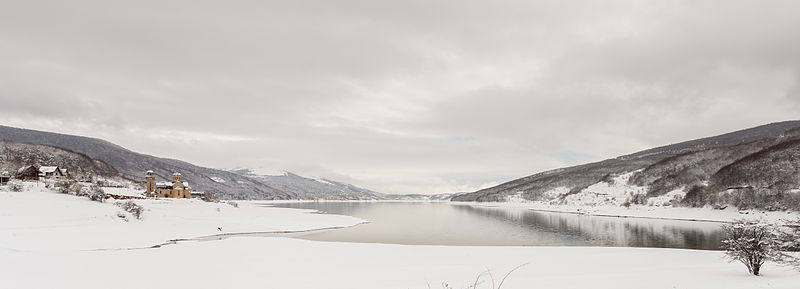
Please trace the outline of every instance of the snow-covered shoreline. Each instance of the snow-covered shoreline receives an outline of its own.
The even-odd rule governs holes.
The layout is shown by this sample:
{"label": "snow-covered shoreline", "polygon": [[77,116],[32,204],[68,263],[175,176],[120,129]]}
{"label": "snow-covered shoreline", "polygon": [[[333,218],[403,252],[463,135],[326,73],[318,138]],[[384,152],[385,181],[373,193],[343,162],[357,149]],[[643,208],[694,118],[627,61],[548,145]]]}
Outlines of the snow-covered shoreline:
{"label": "snow-covered shoreline", "polygon": [[[258,237],[234,235],[239,232],[305,230],[360,224],[363,220],[347,216],[312,213],[315,211],[264,206],[273,202],[240,202],[238,208],[225,203],[210,203],[194,200],[135,200],[146,208],[143,218],[125,220],[117,216],[120,209],[112,204],[92,202],[85,198],[59,194],[38,188],[23,192],[0,191],[0,286],[6,288],[379,288],[441,288],[444,281],[454,288],[466,288],[474,283],[476,277],[489,269],[496,280],[517,266],[526,264],[510,275],[503,289],[542,288],[734,288],[795,288],[800,282],[800,273],[769,264],[764,267],[762,277],[751,277],[741,264],[724,262],[722,252],[674,249],[601,247],[427,246],[357,243],[319,242],[280,237]],[[128,250],[123,248],[151,246],[168,240],[212,235],[222,233],[233,233],[232,237],[211,241],[185,241],[173,246]],[[485,273],[477,288],[491,288],[491,279]]]}
{"label": "snow-covered shoreline", "polygon": [[703,208],[673,207],[661,207],[641,205],[633,205],[629,207],[613,206],[590,206],[568,205],[554,205],[541,202],[452,202],[453,205],[460,205],[478,207],[526,209],[538,211],[565,213],[605,217],[637,218],[691,221],[716,222],[726,223],[739,219],[762,219],[775,222],[787,219],[795,219],[800,217],[799,212],[785,211],[776,211],[772,212],[753,210],[740,211],[733,207],[729,207],[723,210],[719,210],[707,207]]}
{"label": "snow-covered shoreline", "polygon": [[51,192],[40,183],[27,183],[24,192],[0,192],[0,248],[34,251],[39,250],[90,250],[149,247],[177,239],[190,239],[221,234],[258,232],[293,231],[352,226],[366,221],[348,216],[314,214],[315,211],[272,207],[266,208],[259,203],[251,202],[237,203],[238,208],[225,202],[211,203],[195,199],[155,199],[134,200],[145,209],[140,220],[116,206],[112,199],[105,203],[93,202],[86,198]]}

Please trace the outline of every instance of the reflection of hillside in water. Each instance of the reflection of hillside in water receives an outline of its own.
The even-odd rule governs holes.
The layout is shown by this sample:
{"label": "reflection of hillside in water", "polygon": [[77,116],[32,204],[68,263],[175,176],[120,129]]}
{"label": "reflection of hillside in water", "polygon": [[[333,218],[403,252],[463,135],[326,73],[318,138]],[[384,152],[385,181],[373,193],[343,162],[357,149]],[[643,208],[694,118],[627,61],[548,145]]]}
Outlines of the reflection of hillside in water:
{"label": "reflection of hillside in water", "polygon": [[556,232],[564,235],[564,245],[575,245],[575,243],[589,243],[586,245],[645,247],[661,247],[717,250],[721,243],[721,232],[719,223],[644,219],[590,216],[565,213],[542,212],[520,209],[480,208],[469,206],[452,206],[460,210],[464,210],[490,217],[512,222],[529,230],[552,232]]}
{"label": "reflection of hillside in water", "polygon": [[605,217],[534,211],[525,209],[487,208],[457,205],[445,203],[409,202],[314,202],[310,203],[291,203],[277,205],[283,207],[319,210],[324,213],[355,216],[371,222],[350,228],[311,233],[300,237],[308,240],[327,241],[383,243],[415,245],[476,245],[595,246],[666,247],[676,248],[717,249],[720,241],[720,225],[716,223]]}

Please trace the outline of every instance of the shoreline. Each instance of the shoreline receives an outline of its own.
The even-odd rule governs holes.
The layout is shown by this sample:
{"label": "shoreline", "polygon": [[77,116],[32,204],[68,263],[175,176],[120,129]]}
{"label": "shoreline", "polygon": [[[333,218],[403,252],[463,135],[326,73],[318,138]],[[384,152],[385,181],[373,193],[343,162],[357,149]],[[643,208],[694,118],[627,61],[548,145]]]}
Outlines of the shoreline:
{"label": "shoreline", "polygon": [[595,206],[552,205],[534,202],[527,203],[505,202],[450,202],[454,205],[489,208],[522,209],[543,212],[558,213],[599,217],[620,218],[627,218],[694,222],[731,223],[740,219],[761,219],[773,222],[789,219],[795,219],[800,217],[800,212],[786,211],[776,211],[740,210],[730,207],[723,210],[718,210],[706,207],[702,208],[674,207],[630,206],[630,208],[609,206]]}

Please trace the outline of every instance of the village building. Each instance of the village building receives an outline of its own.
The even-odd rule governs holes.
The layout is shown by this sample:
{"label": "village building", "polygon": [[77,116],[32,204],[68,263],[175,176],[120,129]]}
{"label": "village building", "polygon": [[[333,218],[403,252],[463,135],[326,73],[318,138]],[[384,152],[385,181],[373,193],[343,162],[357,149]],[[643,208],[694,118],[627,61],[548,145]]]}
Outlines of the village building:
{"label": "village building", "polygon": [[64,177],[66,176],[64,172],[64,171],[57,166],[43,166],[39,168],[39,173],[40,177],[50,178],[59,177]]}
{"label": "village building", "polygon": [[16,174],[16,179],[27,181],[34,181],[39,180],[40,176],[40,171],[38,167],[34,165],[29,165],[19,169]]}
{"label": "village building", "polygon": [[6,183],[10,182],[10,179],[11,177],[9,173],[10,172],[4,171],[1,173],[0,174],[0,185],[6,184]]}
{"label": "village building", "polygon": [[153,171],[147,171],[145,179],[146,179],[146,197],[167,198],[192,198],[191,194],[192,190],[188,182],[183,181],[180,173],[174,173],[172,182],[155,182],[155,175]]}

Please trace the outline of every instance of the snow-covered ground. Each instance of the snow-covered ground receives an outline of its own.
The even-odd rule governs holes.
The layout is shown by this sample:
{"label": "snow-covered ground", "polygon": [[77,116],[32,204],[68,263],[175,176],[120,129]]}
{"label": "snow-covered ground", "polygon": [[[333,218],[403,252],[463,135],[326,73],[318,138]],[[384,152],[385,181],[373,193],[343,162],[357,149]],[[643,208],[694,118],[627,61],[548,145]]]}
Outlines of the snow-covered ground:
{"label": "snow-covered ground", "polygon": [[[502,288],[509,289],[554,288],[612,288],[616,289],[667,288],[744,288],[751,289],[760,288],[795,289],[800,282],[800,274],[770,265],[765,266],[761,277],[749,276],[743,265],[723,262],[720,252],[664,249],[565,247],[465,247],[419,246],[318,242],[280,238],[241,237],[217,241],[188,243],[148,250],[97,252],[19,252],[0,250],[0,282],[5,283],[4,288],[314,288],[366,289],[381,288],[442,288],[441,283],[446,281],[454,288],[467,288],[482,271],[491,269],[498,284],[504,273],[519,265],[526,264],[508,278]],[[486,276],[479,288],[491,288],[491,280]]]}
{"label": "snow-covered ground", "polygon": [[42,183],[26,183],[26,192],[0,192],[0,248],[19,250],[82,250],[144,247],[156,245],[175,239],[193,238],[224,233],[259,232],[294,230],[304,230],[331,227],[351,226],[364,221],[353,217],[312,214],[307,210],[298,210],[278,208],[265,209],[257,203],[248,202],[238,203],[238,208],[226,203],[210,203],[195,199],[150,199],[133,201],[145,208],[140,221],[116,205],[112,199],[104,203],[90,201],[86,198],[49,192]]}
{"label": "snow-covered ground", "polygon": [[[502,288],[794,288],[800,283],[800,273],[767,264],[761,277],[750,276],[742,264],[724,262],[721,252],[688,250],[636,248],[575,247],[483,247],[413,246],[378,244],[321,242],[285,238],[240,236],[216,241],[189,241],[157,248],[126,250],[93,250],[150,246],[172,239],[202,236],[223,232],[270,231],[297,230],[354,225],[362,221],[351,217],[312,213],[308,211],[259,206],[258,202],[241,202],[238,208],[222,203],[206,203],[194,200],[136,200],[148,209],[141,220],[124,220],[116,215],[122,210],[112,204],[92,202],[85,198],[58,194],[35,186],[24,192],[0,191],[0,288],[395,288],[442,288],[442,282],[448,282],[451,288],[467,288],[483,271],[491,270],[496,283],[512,268],[526,263],[505,281]],[[491,288],[491,279],[485,274],[477,288]]]}

